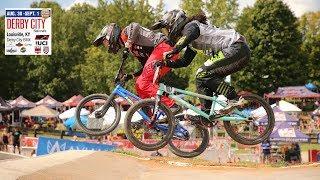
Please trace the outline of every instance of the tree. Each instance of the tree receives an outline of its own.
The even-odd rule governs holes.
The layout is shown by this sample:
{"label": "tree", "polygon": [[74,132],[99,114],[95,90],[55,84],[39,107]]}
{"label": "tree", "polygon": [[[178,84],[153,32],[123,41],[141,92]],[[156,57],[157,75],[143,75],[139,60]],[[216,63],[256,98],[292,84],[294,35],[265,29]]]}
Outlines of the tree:
{"label": "tree", "polygon": [[[28,62],[30,58],[27,56],[23,56],[9,55],[5,56],[5,48],[0,48],[0,82],[1,86],[0,91],[0,97],[7,99],[13,99],[20,95],[23,95],[28,98],[32,97],[34,85],[33,81],[28,80],[27,76],[27,72],[25,62]],[[5,25],[4,16],[0,17],[0,30],[1,46],[4,47],[5,45],[5,28],[4,30]]]}
{"label": "tree", "polygon": [[[242,71],[232,76],[235,80],[234,84],[241,89],[247,89],[261,94],[273,91],[279,87],[283,86],[300,85],[305,82],[306,78],[304,72],[306,68],[305,61],[302,57],[300,52],[301,40],[301,35],[297,28],[297,20],[286,4],[279,0],[268,0],[270,1],[257,0],[252,9],[245,12],[244,16],[251,14],[249,17],[246,25],[241,24],[248,29],[244,34],[246,37],[252,51],[251,61],[247,67]],[[241,17],[240,19],[247,18],[245,17]]]}
{"label": "tree", "polygon": [[238,15],[238,5],[237,0],[205,0],[207,1],[199,0],[185,0],[181,2],[180,6],[187,14],[189,16],[195,15],[202,11],[206,13],[211,24],[220,27],[230,27],[234,25],[237,19]]}
{"label": "tree", "polygon": [[[110,93],[113,88],[114,88],[113,81],[121,61],[120,57],[121,51],[117,55],[109,54],[104,47],[99,48],[93,47],[89,47],[85,49],[85,55],[83,63],[79,64],[78,68],[80,69],[80,75],[82,83],[82,91],[84,94],[97,93],[97,92],[104,93]],[[105,4],[101,3],[96,10],[97,17],[95,18],[95,22],[89,26],[89,32],[87,36],[92,41],[98,34],[105,25],[115,21],[122,28],[135,21],[145,27],[151,26],[154,22],[155,16],[152,12],[152,8],[146,0],[132,1],[134,0],[116,0]],[[132,58],[126,59],[126,72],[130,73],[139,68],[139,63]],[[133,81],[128,83],[129,90],[134,91]]]}
{"label": "tree", "polygon": [[36,94],[34,98],[41,98],[47,94],[51,95],[58,99],[65,99],[80,91],[81,85],[77,70],[75,68],[78,63],[82,60],[84,55],[83,49],[91,44],[86,39],[86,26],[92,21],[93,15],[90,18],[90,10],[93,10],[93,7],[85,4],[83,5],[77,5],[73,7],[67,12],[62,9],[59,4],[52,2],[42,1],[39,3],[33,3],[31,7],[48,7],[52,8],[53,15],[52,22],[52,56],[32,56],[28,68],[28,75],[29,79],[33,79],[37,83],[37,87],[35,90]]}
{"label": "tree", "polygon": [[238,19],[236,25],[236,30],[241,34],[245,35],[250,27],[250,23],[251,23],[253,19],[251,18],[253,18],[252,13],[252,8],[248,7],[247,7],[243,9],[242,12],[241,16]]}
{"label": "tree", "polygon": [[316,12],[314,12],[305,14],[300,18],[299,23],[300,24],[299,29],[303,36],[302,52],[304,53],[308,60],[308,78],[310,78],[310,80],[315,81],[316,84],[320,85],[320,29],[319,31],[320,23],[320,11]]}
{"label": "tree", "polygon": [[154,11],[155,12],[155,16],[156,20],[160,19],[162,17],[164,10],[164,4],[163,0],[159,0],[159,2],[156,7]]}
{"label": "tree", "polygon": [[205,9],[203,9],[205,4],[202,0],[183,0],[182,2],[181,0],[180,8],[184,10],[187,14],[189,16],[195,15],[201,11]]}
{"label": "tree", "polygon": [[211,23],[212,24],[219,27],[231,27],[235,25],[238,15],[238,5],[237,0],[209,0],[205,2],[206,11],[208,12],[209,16],[209,18],[208,18]]}

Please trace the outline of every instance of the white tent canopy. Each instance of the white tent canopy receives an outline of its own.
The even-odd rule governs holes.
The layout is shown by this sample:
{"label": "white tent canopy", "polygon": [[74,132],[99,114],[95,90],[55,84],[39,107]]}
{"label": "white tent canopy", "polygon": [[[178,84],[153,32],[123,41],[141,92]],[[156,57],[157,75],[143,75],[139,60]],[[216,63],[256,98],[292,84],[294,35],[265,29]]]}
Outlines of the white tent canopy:
{"label": "white tent canopy", "polygon": [[[74,107],[70,109],[66,111],[65,111],[59,115],[59,118],[63,120],[63,119],[67,119],[72,117],[75,116],[76,108],[77,107]],[[84,109],[81,109],[80,115],[89,115],[90,113],[89,111],[83,108]]]}
{"label": "white tent canopy", "polygon": [[59,113],[59,112],[47,107],[43,105],[41,105],[36,107],[35,107],[31,109],[22,111],[21,115],[24,117],[28,116],[43,117],[48,118],[53,117],[57,117]]}
{"label": "white tent canopy", "polygon": [[[299,112],[302,110],[295,105],[290,103],[283,100],[282,100],[277,103],[271,105],[271,108],[278,107],[281,111],[286,112]],[[258,108],[253,111],[252,112],[253,116],[257,118],[260,118],[266,115],[266,112],[264,108],[260,107]]]}
{"label": "white tent canopy", "polygon": [[[278,106],[281,111],[288,112],[298,112],[303,111],[295,105],[286,101],[282,100],[278,102]],[[277,105],[275,104],[271,105],[272,107]]]}

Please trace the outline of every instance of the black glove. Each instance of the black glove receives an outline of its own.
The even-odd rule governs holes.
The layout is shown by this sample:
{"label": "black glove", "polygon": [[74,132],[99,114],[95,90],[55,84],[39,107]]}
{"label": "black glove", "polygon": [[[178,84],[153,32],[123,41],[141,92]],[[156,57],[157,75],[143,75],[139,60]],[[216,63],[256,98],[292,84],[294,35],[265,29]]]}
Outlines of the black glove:
{"label": "black glove", "polygon": [[165,60],[169,60],[170,59],[174,56],[174,52],[173,51],[170,51],[163,53],[164,58],[163,56],[164,61]]}
{"label": "black glove", "polygon": [[172,58],[174,55],[179,53],[179,52],[175,47],[173,50],[166,52],[163,53],[163,58],[164,60],[168,60]]}
{"label": "black glove", "polygon": [[127,59],[127,58],[129,54],[129,52],[127,48],[125,48],[122,53],[122,57],[123,59]]}
{"label": "black glove", "polygon": [[158,66],[159,67],[165,66],[165,61],[158,61],[154,63],[154,68],[155,70]]}
{"label": "black glove", "polygon": [[133,79],[134,76],[131,74],[124,74],[122,78],[120,79],[123,81],[128,81],[132,79]]}

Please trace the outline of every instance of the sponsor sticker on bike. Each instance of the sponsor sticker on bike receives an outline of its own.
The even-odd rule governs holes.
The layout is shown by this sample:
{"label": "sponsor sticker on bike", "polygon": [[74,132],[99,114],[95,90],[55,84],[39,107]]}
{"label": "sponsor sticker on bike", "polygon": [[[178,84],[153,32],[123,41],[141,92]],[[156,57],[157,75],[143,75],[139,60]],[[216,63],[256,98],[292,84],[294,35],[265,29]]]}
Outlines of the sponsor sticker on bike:
{"label": "sponsor sticker on bike", "polygon": [[51,55],[52,49],[51,42],[52,38],[51,33],[51,24],[52,12],[50,8],[6,8],[5,11],[5,55]]}

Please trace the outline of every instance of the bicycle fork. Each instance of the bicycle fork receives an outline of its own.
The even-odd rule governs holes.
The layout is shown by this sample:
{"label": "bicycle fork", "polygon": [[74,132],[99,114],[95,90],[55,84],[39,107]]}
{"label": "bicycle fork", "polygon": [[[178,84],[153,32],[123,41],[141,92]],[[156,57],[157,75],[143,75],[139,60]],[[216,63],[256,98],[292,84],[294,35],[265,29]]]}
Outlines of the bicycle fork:
{"label": "bicycle fork", "polygon": [[106,102],[103,106],[101,110],[95,112],[95,117],[98,118],[102,118],[108,110],[110,108],[111,104],[110,104],[114,98],[116,94],[114,90],[109,97]]}

